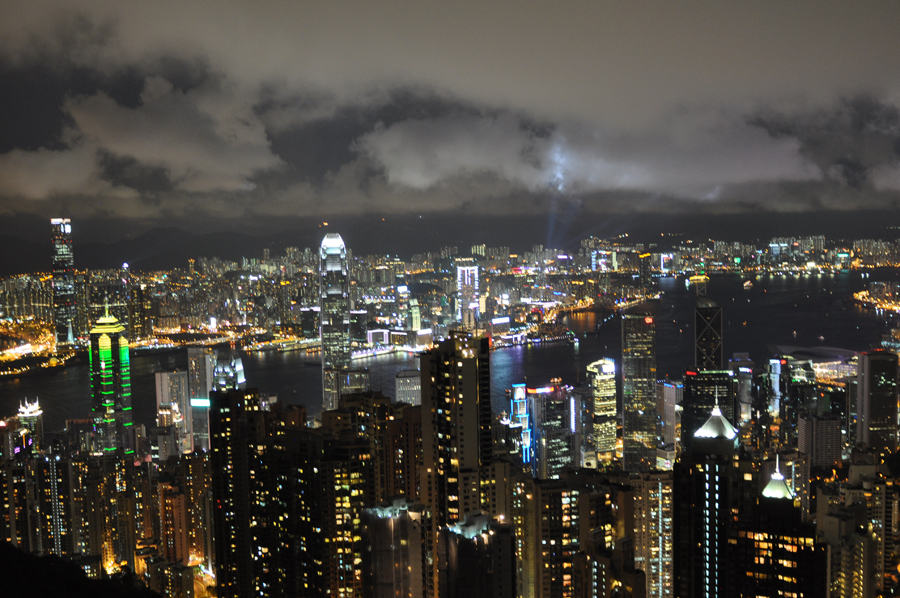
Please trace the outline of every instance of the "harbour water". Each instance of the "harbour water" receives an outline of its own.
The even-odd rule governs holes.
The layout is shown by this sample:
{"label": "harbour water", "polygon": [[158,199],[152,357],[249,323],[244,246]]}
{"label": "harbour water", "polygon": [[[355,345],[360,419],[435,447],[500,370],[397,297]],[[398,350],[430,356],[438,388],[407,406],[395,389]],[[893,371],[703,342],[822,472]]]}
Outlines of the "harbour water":
{"label": "harbour water", "polygon": [[[777,346],[827,346],[859,351],[872,347],[893,325],[900,326],[900,318],[859,307],[850,302],[853,293],[874,280],[895,281],[899,278],[896,270],[872,271],[866,279],[858,272],[813,276],[764,276],[753,280],[753,287],[745,290],[741,275],[713,275],[708,284],[708,297],[723,306],[723,339],[726,360],[736,352],[747,352],[759,365],[773,356]],[[495,412],[506,410],[505,390],[513,383],[525,382],[536,387],[559,377],[566,385],[584,382],[586,365],[604,356],[620,360],[622,326],[618,317],[596,328],[609,313],[577,313],[564,318],[569,328],[578,334],[579,342],[573,345],[563,342],[500,349],[491,353],[492,406]],[[62,429],[66,419],[90,417],[89,369],[85,363],[63,368],[54,374],[0,381],[0,416],[14,415],[21,399],[39,397],[47,431]],[[683,277],[658,279],[663,298],[637,307],[633,311],[651,313],[657,320],[658,377],[680,379],[685,368],[693,366],[694,311],[695,289],[686,287]],[[304,404],[312,416],[321,410],[321,368],[305,365],[303,352],[238,352],[244,363],[247,384],[288,404]],[[186,368],[186,350],[168,353],[132,357],[132,387],[135,421],[149,425],[155,417],[155,372]],[[354,360],[354,367],[369,367],[373,388],[392,396],[397,371],[417,367],[417,356],[403,353]]]}

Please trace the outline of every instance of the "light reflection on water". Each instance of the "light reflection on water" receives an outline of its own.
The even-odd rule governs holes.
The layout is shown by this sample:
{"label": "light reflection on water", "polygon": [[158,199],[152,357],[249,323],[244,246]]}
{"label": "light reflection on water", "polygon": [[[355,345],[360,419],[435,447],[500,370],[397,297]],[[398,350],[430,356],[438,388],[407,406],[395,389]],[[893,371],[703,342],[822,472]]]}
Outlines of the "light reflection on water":
{"label": "light reflection on water", "polygon": [[[858,308],[845,300],[871,280],[897,280],[896,271],[879,271],[863,282],[857,273],[844,273],[833,276],[765,277],[756,280],[752,289],[745,291],[741,275],[713,276],[708,285],[708,296],[723,307],[725,359],[735,352],[749,352],[759,365],[771,356],[774,345],[833,346],[862,351],[879,342],[881,334],[887,332],[894,318]],[[492,408],[497,412],[508,410],[504,391],[510,384],[523,382],[541,387],[557,376],[567,385],[584,381],[586,365],[604,356],[620,360],[621,325],[618,319],[601,326],[597,334],[586,336],[606,314],[582,313],[566,317],[566,324],[579,335],[579,344],[558,343],[503,349],[491,353]],[[90,394],[87,364],[68,367],[55,374],[0,382],[0,416],[14,415],[21,399],[39,397],[44,410],[45,430],[61,429],[66,419],[90,416]],[[658,376],[680,379],[684,368],[693,366],[693,290],[686,290],[682,279],[659,279],[663,299],[640,306],[635,311],[652,313],[657,319]],[[269,352],[248,354],[241,352],[248,384],[289,404],[304,404],[312,415],[321,409],[321,371],[319,367],[304,365],[305,355],[301,352]],[[150,424],[155,416],[155,372],[186,368],[186,351],[132,358],[134,419]],[[374,388],[393,396],[396,372],[416,367],[415,355],[392,354],[354,361],[354,367],[369,367]]]}

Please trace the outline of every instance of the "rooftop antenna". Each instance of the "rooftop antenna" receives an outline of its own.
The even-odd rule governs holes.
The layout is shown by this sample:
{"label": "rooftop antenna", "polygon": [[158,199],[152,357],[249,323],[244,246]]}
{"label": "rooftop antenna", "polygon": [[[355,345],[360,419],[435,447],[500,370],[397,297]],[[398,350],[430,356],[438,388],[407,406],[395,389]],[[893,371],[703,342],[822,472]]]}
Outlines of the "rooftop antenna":
{"label": "rooftop antenna", "polygon": [[715,404],[711,414],[714,415],[722,415],[718,403],[718,387],[717,385],[714,389]]}

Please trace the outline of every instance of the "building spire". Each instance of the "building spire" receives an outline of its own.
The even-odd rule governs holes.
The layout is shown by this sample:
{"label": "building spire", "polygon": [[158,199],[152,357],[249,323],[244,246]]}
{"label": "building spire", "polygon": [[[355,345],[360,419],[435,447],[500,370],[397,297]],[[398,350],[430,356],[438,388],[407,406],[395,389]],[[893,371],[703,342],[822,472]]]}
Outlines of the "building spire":
{"label": "building spire", "polygon": [[710,415],[717,416],[715,415],[721,416],[722,414],[718,402],[718,384],[714,388],[714,395],[715,399],[714,407]]}

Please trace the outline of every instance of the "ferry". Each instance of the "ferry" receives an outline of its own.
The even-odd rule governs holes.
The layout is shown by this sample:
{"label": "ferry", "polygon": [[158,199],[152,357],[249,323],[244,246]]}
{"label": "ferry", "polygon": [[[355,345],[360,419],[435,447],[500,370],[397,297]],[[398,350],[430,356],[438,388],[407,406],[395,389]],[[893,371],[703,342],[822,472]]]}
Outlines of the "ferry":
{"label": "ferry", "polygon": [[743,286],[746,291],[747,290],[754,288],[752,287],[754,286],[752,281],[750,280],[748,280],[743,283]]}

